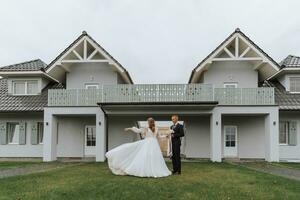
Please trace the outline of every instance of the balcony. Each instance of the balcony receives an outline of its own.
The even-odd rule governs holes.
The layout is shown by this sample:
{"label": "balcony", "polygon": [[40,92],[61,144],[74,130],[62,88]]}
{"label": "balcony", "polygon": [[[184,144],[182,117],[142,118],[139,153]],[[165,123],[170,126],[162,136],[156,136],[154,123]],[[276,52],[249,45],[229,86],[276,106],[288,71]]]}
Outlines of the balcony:
{"label": "balcony", "polygon": [[137,84],[133,85],[121,84],[119,85],[103,85],[101,89],[51,89],[48,93],[48,106],[95,106],[99,103],[156,103],[177,102],[181,103],[192,102],[212,102],[216,101],[220,105],[275,105],[274,88],[260,87],[262,88],[213,88],[213,86],[209,84]]}

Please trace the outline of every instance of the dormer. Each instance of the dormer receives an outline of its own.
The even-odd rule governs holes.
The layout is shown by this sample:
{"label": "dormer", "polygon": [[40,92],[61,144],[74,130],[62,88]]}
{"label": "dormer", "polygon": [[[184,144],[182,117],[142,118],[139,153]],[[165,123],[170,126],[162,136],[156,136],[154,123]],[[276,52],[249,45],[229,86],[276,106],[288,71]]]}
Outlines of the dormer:
{"label": "dormer", "polygon": [[290,55],[287,57],[280,63],[281,67],[280,71],[275,74],[271,77],[268,79],[272,80],[277,79],[284,87],[286,91],[292,94],[300,94],[300,57],[291,55]]}
{"label": "dormer", "polygon": [[0,76],[7,80],[7,90],[9,95],[22,96],[37,95],[41,94],[42,90],[51,82],[58,82],[57,80],[45,73],[44,69],[47,65],[39,59],[35,59],[37,60],[33,60],[25,62],[7,66],[0,68]]}
{"label": "dormer", "polygon": [[83,31],[81,35],[63,51],[51,62],[45,70],[49,75],[54,77],[64,84],[66,89],[81,89],[98,88],[102,85],[127,84],[133,84],[132,80],[125,68],[113,57],[101,46],[89,35],[84,31]]}
{"label": "dormer", "polygon": [[216,87],[220,88],[224,87],[237,88],[255,88],[266,79],[279,71],[280,67],[277,62],[276,62],[267,54],[243,33],[240,29],[237,29],[228,37],[214,50],[202,61],[193,70],[188,83],[199,83],[212,84]]}

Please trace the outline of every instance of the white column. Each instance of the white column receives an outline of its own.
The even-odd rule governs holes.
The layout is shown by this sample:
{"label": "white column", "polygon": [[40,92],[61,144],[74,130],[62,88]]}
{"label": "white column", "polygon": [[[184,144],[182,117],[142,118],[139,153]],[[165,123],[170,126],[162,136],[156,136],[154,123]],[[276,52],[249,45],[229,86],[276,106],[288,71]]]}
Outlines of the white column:
{"label": "white column", "polygon": [[268,114],[265,118],[265,157],[266,161],[271,162],[279,162],[279,113],[277,108],[276,108]]}
{"label": "white column", "polygon": [[96,162],[101,162],[105,161],[106,145],[106,121],[105,116],[102,110],[100,110],[96,115]]}
{"label": "white column", "polygon": [[211,116],[210,123],[210,157],[211,161],[216,162],[220,162],[222,161],[222,157],[221,155],[222,151],[221,132],[222,123],[221,118],[221,113],[217,110],[215,109]]}
{"label": "white column", "polygon": [[43,161],[48,162],[57,160],[57,120],[55,116],[50,112],[50,110],[45,108],[44,113],[44,129],[43,148]]}

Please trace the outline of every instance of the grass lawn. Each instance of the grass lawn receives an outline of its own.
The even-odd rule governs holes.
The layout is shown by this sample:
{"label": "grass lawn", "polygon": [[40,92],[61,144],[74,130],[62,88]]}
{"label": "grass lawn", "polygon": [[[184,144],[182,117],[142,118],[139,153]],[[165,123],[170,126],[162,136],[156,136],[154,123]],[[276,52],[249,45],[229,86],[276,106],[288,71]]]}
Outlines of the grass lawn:
{"label": "grass lawn", "polygon": [[4,179],[0,179],[0,200],[5,199],[41,199],[45,200],[50,199],[107,199],[111,200],[116,199],[137,199],[141,200],[152,199],[158,200],[159,199],[300,199],[300,182],[258,172],[241,167],[223,163],[219,164],[207,163],[183,163],[183,168],[182,175],[156,179],[152,178],[141,178],[126,176],[116,176],[111,174],[107,167],[106,163],[84,163],[81,165],[67,167],[46,172],[8,178]]}
{"label": "grass lawn", "polygon": [[290,163],[284,162],[275,163],[261,162],[249,162],[245,163],[240,163],[240,165],[245,165],[249,167],[253,167],[255,168],[257,167],[262,168],[279,167],[285,168],[298,169],[300,170],[300,163],[294,163],[288,162]]}
{"label": "grass lawn", "polygon": [[8,162],[4,161],[6,162],[0,162],[0,170],[2,170],[14,168],[25,167],[38,164],[40,164],[43,162],[12,162],[6,161]]}
{"label": "grass lawn", "polygon": [[279,163],[277,164],[276,162],[276,165],[286,167],[295,169],[299,169],[300,171],[300,163]]}

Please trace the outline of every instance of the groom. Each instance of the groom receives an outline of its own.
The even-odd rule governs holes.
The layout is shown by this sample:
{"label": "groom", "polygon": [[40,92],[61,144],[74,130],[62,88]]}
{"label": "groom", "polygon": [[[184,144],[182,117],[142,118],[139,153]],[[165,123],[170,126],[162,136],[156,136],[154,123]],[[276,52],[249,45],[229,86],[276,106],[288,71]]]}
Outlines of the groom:
{"label": "groom", "polygon": [[171,134],[172,151],[172,155],[171,160],[172,158],[173,169],[172,174],[181,174],[181,159],[180,155],[181,137],[185,136],[184,135],[184,129],[182,124],[178,123],[178,115],[173,115],[171,119],[172,119],[173,125],[170,127],[172,131]]}

